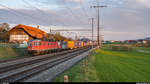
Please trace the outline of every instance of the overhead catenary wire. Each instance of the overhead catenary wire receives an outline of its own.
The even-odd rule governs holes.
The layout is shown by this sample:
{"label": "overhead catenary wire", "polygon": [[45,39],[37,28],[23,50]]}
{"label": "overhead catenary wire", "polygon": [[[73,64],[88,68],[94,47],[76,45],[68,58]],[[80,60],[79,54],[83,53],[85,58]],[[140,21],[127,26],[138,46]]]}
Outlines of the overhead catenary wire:
{"label": "overhead catenary wire", "polygon": [[[92,12],[92,13],[90,13],[91,14],[91,17],[96,16],[97,13],[95,12],[95,10],[93,9],[92,6],[94,4],[94,2],[96,2],[95,0],[88,0],[88,3],[91,10]],[[96,18],[96,17],[95,18]]]}
{"label": "overhead catenary wire", "polygon": [[[45,14],[43,11],[35,6],[31,5],[31,4],[24,0],[22,0],[23,2],[33,8],[37,9],[39,12],[40,13],[44,13]],[[46,15],[47,15],[47,14],[46,13]]]}
{"label": "overhead catenary wire", "polygon": [[[4,7],[4,8],[9,9],[7,11],[11,12],[13,14],[19,17],[23,15],[18,13],[17,11],[4,5],[0,4],[1,7]],[[25,18],[26,16],[23,16],[22,18],[30,20],[32,20],[28,18]],[[9,10],[10,10],[10,11]]]}
{"label": "overhead catenary wire", "polygon": [[[31,7],[37,9],[39,11],[41,12],[39,13],[45,14],[43,15],[49,16],[49,14],[37,7],[31,4],[27,1],[26,0],[22,0],[22,1]],[[55,19],[59,22],[61,21],[56,18]],[[62,22],[63,26],[67,25],[63,22],[63,24]],[[56,14],[55,14],[55,15],[59,16]],[[48,18],[47,17],[47,19],[48,19]],[[51,23],[51,25],[52,25],[52,24]]]}
{"label": "overhead catenary wire", "polygon": [[85,16],[89,18],[89,16],[85,8],[82,0],[80,0],[81,7],[83,11],[83,12],[85,15]]}
{"label": "overhead catenary wire", "polygon": [[34,6],[29,3],[27,2],[29,1],[23,0],[22,0],[24,3],[30,6],[31,6],[31,7],[36,9],[42,13],[45,13],[43,11],[35,6]]}
{"label": "overhead catenary wire", "polygon": [[[70,12],[70,15],[71,13],[75,20],[76,19],[78,22],[79,20],[81,24],[82,22],[82,21],[78,16],[74,14],[72,10],[67,4],[65,0],[62,0],[65,6]],[[84,22],[83,21],[83,23],[84,23]]]}
{"label": "overhead catenary wire", "polygon": [[[16,15],[16,16],[20,16],[25,19],[27,19],[31,21],[31,20],[34,21],[38,21],[39,23],[43,22],[42,23],[46,21],[42,19],[44,18],[42,18],[38,17],[38,18],[34,16],[22,11],[18,11],[14,9],[4,5],[0,4],[1,6],[7,8],[8,10],[9,11]],[[45,13],[46,12],[37,7],[33,5],[32,5],[26,1],[24,0],[22,1],[25,1],[25,3],[40,11],[40,13],[42,13],[46,15],[48,15],[47,12]],[[78,19],[76,20],[82,22],[80,17],[77,16],[79,15],[75,15],[73,10],[71,10],[73,9],[68,6],[69,10],[73,11],[71,12],[73,16],[74,18],[75,16],[75,19]],[[59,19],[58,21],[60,21]],[[67,7],[67,4],[66,5]],[[86,10],[85,9],[85,11],[86,11]],[[56,18],[55,17],[55,19],[56,19]],[[39,20],[40,19],[42,20]],[[85,21],[84,20],[84,22],[85,22]],[[64,23],[64,25],[65,25],[65,24]]]}
{"label": "overhead catenary wire", "polygon": [[0,4],[0,6],[1,6],[8,9],[12,12],[16,14],[14,15],[18,15],[16,16],[20,15],[24,17],[28,17],[29,18],[25,18],[25,19],[29,19],[30,16],[30,21],[31,19],[31,18],[41,23],[42,22],[38,19],[28,14],[18,11],[14,10],[14,9],[9,7],[2,4]]}
{"label": "overhead catenary wire", "polygon": [[[66,7],[70,12],[73,16],[74,18],[80,20],[80,22],[81,22],[80,18],[78,16],[74,15],[74,13],[70,7],[66,4],[65,0],[63,0],[64,4]],[[85,8],[82,8],[85,13],[86,13],[86,12]],[[88,14],[89,13],[85,14],[86,17],[89,17]],[[81,2],[80,1],[81,7],[83,2],[82,1]],[[84,22],[86,22],[85,20]],[[90,9],[90,6],[89,7]],[[90,18],[88,18],[88,19],[89,19]],[[87,23],[86,24],[87,26]]]}
{"label": "overhead catenary wire", "polygon": [[17,16],[19,16],[21,15],[17,13],[14,11],[15,10],[8,7],[1,4],[0,5],[0,6],[6,8],[10,10],[9,12],[11,12]]}

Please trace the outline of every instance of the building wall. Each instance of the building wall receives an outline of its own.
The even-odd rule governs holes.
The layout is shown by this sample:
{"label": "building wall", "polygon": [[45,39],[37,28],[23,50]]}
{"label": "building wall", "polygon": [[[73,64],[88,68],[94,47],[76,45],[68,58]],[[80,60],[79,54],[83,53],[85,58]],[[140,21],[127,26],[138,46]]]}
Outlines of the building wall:
{"label": "building wall", "polygon": [[11,31],[10,32],[9,42],[17,42],[22,43],[24,41],[28,41],[30,39],[28,38],[32,39],[21,29],[14,29]]}

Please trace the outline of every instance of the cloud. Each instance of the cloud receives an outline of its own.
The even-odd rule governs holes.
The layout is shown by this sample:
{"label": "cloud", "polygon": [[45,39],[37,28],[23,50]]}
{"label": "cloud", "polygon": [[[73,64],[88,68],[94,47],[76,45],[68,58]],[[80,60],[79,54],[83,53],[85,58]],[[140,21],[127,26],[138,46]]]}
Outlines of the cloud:
{"label": "cloud", "polygon": [[142,4],[147,7],[150,7],[150,1],[148,0],[136,0],[136,2]]}
{"label": "cloud", "polygon": [[118,40],[123,40],[121,41],[126,40],[134,40],[145,37],[145,36],[149,35],[149,33],[135,32],[116,32],[108,31],[103,31],[104,39],[105,40],[115,40],[113,39]]}
{"label": "cloud", "polygon": [[[66,11],[62,10],[62,11],[55,12],[47,11],[42,12],[38,10],[30,10],[20,9],[16,9],[15,11],[4,9],[0,9],[0,18],[3,18],[3,20],[0,21],[3,22],[7,22],[13,24],[13,23],[16,24],[35,24],[39,25],[37,24],[44,25],[54,25],[61,26],[59,25],[63,26],[61,25],[66,26],[77,26],[75,27],[82,26],[86,26],[85,24],[88,24],[88,20],[87,23],[85,23],[85,21],[80,22],[79,20],[78,22],[78,19],[74,17]],[[7,18],[9,19],[4,19],[6,18]],[[67,17],[70,16],[72,17]],[[79,17],[80,18],[83,16]]]}
{"label": "cloud", "polygon": [[[92,0],[81,0],[83,2],[81,5],[80,0],[64,0],[66,4],[64,4],[63,0],[31,0],[32,4],[40,9],[44,11],[44,13],[36,9],[31,8],[29,9],[14,9],[18,12],[22,12],[25,14],[20,14],[20,13],[16,15],[9,10],[8,12],[8,9],[0,9],[0,22],[7,22],[13,24],[29,24],[44,25],[48,26],[51,25],[60,26],[64,26],[64,28],[81,27],[86,29],[91,27],[89,18],[94,17],[95,19],[95,34],[97,30],[97,24],[96,9],[92,8],[89,7],[97,4]],[[150,23],[149,25],[150,20],[149,13],[150,15],[149,6],[150,2],[147,0],[103,0],[100,5],[107,5],[108,7],[100,10],[100,14],[101,18],[100,18],[102,34],[104,31],[104,38],[107,39],[116,40],[142,38],[147,37],[150,30]],[[86,11],[91,17],[87,17],[85,13],[85,11],[83,11],[82,7],[85,7]],[[137,32],[143,32],[141,33],[135,33]],[[68,5],[70,9],[67,8]],[[31,16],[33,17],[28,17]]]}
{"label": "cloud", "polygon": [[[149,8],[143,7],[138,7],[140,5],[136,4],[135,0],[133,4],[133,0],[129,0],[128,3],[129,4],[124,4],[124,6],[120,8],[119,7],[117,8],[107,9],[107,8],[102,10],[103,13],[100,14],[102,14],[102,18],[101,18],[103,22],[102,21],[102,25],[104,25],[104,29],[106,30],[117,31],[123,31],[125,32],[130,31],[135,32],[133,31],[141,32],[145,32],[150,31],[149,27],[150,25],[148,22],[150,21],[149,13]],[[134,3],[135,5],[139,8],[133,8]]]}
{"label": "cloud", "polygon": [[85,0],[64,0],[67,2],[76,2],[78,3]]}

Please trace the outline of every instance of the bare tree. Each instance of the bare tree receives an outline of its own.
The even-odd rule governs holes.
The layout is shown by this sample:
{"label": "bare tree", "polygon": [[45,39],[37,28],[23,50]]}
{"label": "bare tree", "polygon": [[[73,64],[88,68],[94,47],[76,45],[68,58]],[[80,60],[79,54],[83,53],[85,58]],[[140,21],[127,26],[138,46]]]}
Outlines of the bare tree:
{"label": "bare tree", "polygon": [[9,40],[9,32],[8,32],[10,28],[8,23],[4,23],[0,24],[0,40]]}
{"label": "bare tree", "polygon": [[4,23],[0,24],[0,33],[8,32],[10,28],[8,23]]}

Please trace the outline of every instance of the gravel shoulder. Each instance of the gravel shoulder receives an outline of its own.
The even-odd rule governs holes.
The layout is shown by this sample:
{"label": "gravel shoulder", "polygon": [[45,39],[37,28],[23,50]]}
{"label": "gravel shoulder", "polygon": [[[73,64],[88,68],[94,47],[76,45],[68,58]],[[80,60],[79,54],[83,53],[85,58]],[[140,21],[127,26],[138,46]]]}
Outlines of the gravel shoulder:
{"label": "gravel shoulder", "polygon": [[93,50],[90,50],[86,52],[81,54],[76,57],[74,57],[74,58],[69,60],[54,67],[47,70],[36,75],[31,78],[24,81],[25,82],[49,82],[57,76],[62,73],[66,70],[68,69],[74,65],[78,62],[83,59],[87,56],[89,55],[89,53]]}

